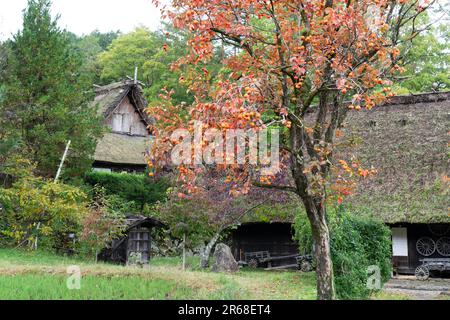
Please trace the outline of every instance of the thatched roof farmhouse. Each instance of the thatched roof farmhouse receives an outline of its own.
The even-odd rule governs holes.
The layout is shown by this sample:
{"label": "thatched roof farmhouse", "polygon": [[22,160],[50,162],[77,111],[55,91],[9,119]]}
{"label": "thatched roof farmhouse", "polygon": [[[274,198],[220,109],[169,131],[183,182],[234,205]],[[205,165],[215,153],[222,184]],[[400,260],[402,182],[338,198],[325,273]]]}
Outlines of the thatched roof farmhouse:
{"label": "thatched roof farmhouse", "polygon": [[358,191],[348,200],[356,207],[368,206],[375,215],[387,223],[430,223],[449,222],[449,198],[448,177],[450,173],[449,156],[450,92],[395,97],[389,104],[366,111],[350,113],[343,130],[347,140],[352,140],[351,153],[366,166],[373,166],[377,171],[377,175],[358,184]]}
{"label": "thatched roof farmhouse", "polygon": [[[358,159],[363,167],[372,167],[377,170],[377,174],[358,183],[358,188],[354,194],[344,200],[344,204],[348,205],[355,214],[369,214],[381,220],[390,226],[393,234],[393,262],[395,270],[400,273],[413,273],[422,258],[450,258],[450,190],[449,186],[450,168],[449,154],[450,114],[450,92],[444,92],[392,97],[387,104],[368,110],[350,112],[341,131],[343,135],[338,144],[336,158],[349,159],[353,156]],[[303,209],[301,204],[295,201],[277,209],[276,217],[269,212],[262,219],[257,212],[247,217],[250,223],[244,224],[234,232],[234,252],[238,257],[255,248],[284,252],[288,248],[294,248],[285,236],[289,231],[293,214]],[[279,220],[280,215],[286,218],[284,222]]]}
{"label": "thatched roof farmhouse", "polygon": [[95,99],[92,103],[98,106],[100,113],[104,116],[105,125],[110,129],[98,143],[94,157],[94,169],[109,171],[114,171],[141,172],[145,170],[146,164],[145,156],[149,149],[151,142],[151,133],[148,129],[151,120],[143,110],[147,107],[147,103],[144,98],[139,84],[131,80],[124,81],[115,83],[109,85],[95,88],[96,95]]}
{"label": "thatched roof farmhouse", "polygon": [[440,259],[450,257],[450,191],[449,184],[450,168],[449,164],[450,92],[393,97],[388,104],[366,111],[350,113],[343,130],[347,139],[353,142],[350,152],[365,166],[373,166],[377,171],[376,175],[359,183],[357,192],[348,199],[355,212],[367,212],[391,226],[394,270],[400,273],[412,273],[421,263],[422,259]]}

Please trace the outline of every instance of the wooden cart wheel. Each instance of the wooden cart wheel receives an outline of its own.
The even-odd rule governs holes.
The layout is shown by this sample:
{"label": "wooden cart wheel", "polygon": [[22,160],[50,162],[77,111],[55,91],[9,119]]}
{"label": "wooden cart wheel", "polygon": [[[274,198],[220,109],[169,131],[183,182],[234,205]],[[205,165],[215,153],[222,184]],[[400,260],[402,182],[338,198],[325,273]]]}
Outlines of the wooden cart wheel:
{"label": "wooden cart wheel", "polygon": [[417,279],[423,281],[428,279],[430,274],[429,269],[425,266],[422,265],[422,266],[417,267],[415,271],[415,275]]}
{"label": "wooden cart wheel", "polygon": [[446,257],[450,256],[450,237],[442,237],[438,239],[436,243],[436,249],[439,254]]}
{"label": "wooden cart wheel", "polygon": [[416,243],[416,248],[417,252],[423,256],[428,256],[432,255],[435,251],[436,249],[435,242],[429,237],[423,237],[419,239],[418,239]]}
{"label": "wooden cart wheel", "polygon": [[248,266],[252,268],[257,268],[258,266],[258,260],[253,258],[254,259],[252,259],[248,262]]}

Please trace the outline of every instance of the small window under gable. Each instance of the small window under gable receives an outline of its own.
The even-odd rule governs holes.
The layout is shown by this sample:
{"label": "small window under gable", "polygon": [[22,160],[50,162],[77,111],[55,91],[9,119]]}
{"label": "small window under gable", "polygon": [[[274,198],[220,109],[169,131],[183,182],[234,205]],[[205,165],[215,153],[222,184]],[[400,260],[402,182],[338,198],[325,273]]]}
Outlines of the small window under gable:
{"label": "small window under gable", "polygon": [[148,136],[148,131],[147,126],[133,105],[128,97],[125,97],[121,103],[113,113],[107,123],[113,132],[119,133],[123,133],[133,135]]}
{"label": "small window under gable", "polygon": [[123,118],[124,114],[120,113],[115,113],[113,114],[112,125],[112,130],[115,132],[122,132],[123,120]]}

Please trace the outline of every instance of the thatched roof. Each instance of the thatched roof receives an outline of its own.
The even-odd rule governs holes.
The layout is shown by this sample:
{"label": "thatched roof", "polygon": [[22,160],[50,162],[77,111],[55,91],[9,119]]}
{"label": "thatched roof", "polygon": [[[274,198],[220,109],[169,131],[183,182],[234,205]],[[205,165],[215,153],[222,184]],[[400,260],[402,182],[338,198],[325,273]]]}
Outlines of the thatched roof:
{"label": "thatched roof", "polygon": [[[375,176],[358,182],[358,190],[351,196],[343,200],[345,205],[349,206],[351,211],[356,214],[369,214],[387,223],[427,223],[450,222],[450,191],[449,184],[450,168],[449,164],[450,104],[450,92],[446,92],[392,97],[384,106],[375,107],[371,110],[355,111],[349,113],[342,130],[344,134],[338,141],[335,159],[349,160],[353,155],[360,161],[362,166],[366,168],[374,167],[378,172]],[[247,216],[244,222],[292,222],[295,215],[305,210],[300,200],[294,198],[278,205],[262,206]]]}
{"label": "thatched roof", "polygon": [[366,168],[372,166],[379,172],[373,177],[365,180],[359,184],[357,192],[347,200],[357,209],[367,208],[374,215],[388,223],[405,222],[416,223],[449,222],[450,195],[448,178],[450,175],[449,158],[450,92],[395,97],[389,104],[377,107],[369,111],[351,112],[348,116],[343,130],[346,141],[352,141],[354,145],[346,149],[346,156],[354,154]]}
{"label": "thatched roof", "polygon": [[151,138],[139,136],[134,136],[116,133],[106,133],[102,139],[98,144],[93,158],[97,161],[110,163],[121,164],[144,165],[146,164],[145,156],[151,145]]}
{"label": "thatched roof", "polygon": [[106,118],[108,118],[114,110],[118,107],[125,97],[129,97],[133,105],[134,105],[144,121],[149,125],[152,121],[147,115],[144,110],[147,106],[147,102],[143,95],[141,87],[130,80],[124,80],[124,81],[113,83],[105,86],[97,87],[95,88],[96,97],[92,103],[98,107],[101,114]]}
{"label": "thatched roof", "polygon": [[[98,142],[94,157],[95,161],[118,164],[146,165],[145,156],[150,147],[151,137],[139,136],[112,132],[105,134],[103,138]],[[148,125],[153,121],[147,115],[144,110],[148,105],[143,95],[141,87],[130,80],[123,81],[100,87],[95,88],[96,96],[92,104],[98,107],[98,112],[102,114],[106,119],[112,114],[115,109],[119,107],[123,100],[127,97],[136,109],[145,124]]]}

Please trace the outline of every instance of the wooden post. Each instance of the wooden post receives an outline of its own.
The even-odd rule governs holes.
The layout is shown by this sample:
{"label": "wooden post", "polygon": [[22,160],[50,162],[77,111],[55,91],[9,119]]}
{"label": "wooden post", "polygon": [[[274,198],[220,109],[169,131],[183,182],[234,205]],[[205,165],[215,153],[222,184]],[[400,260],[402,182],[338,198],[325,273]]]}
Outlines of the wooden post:
{"label": "wooden post", "polygon": [[59,178],[61,174],[62,168],[64,164],[65,160],[66,159],[69,148],[70,148],[71,140],[69,140],[67,144],[62,158],[56,175],[54,181],[54,183],[57,183]]}
{"label": "wooden post", "polygon": [[134,84],[137,85],[138,83],[138,68],[136,65],[135,69],[134,80]]}
{"label": "wooden post", "polygon": [[[59,177],[60,177],[63,165],[67,156],[68,151],[70,147],[71,141],[70,139],[67,144],[62,158],[56,175],[54,181],[55,185],[58,181]],[[38,246],[38,236],[37,234],[35,240],[34,245],[34,249],[37,250]],[[36,232],[38,232],[40,228],[41,224],[41,222],[39,221],[36,228]]]}
{"label": "wooden post", "polygon": [[[34,246],[34,250],[37,250],[38,244],[38,235],[36,235]],[[36,228],[36,232],[38,232],[40,228],[41,222],[39,221]]]}
{"label": "wooden post", "polygon": [[186,269],[186,233],[184,233],[183,236],[183,271],[187,270]]}

